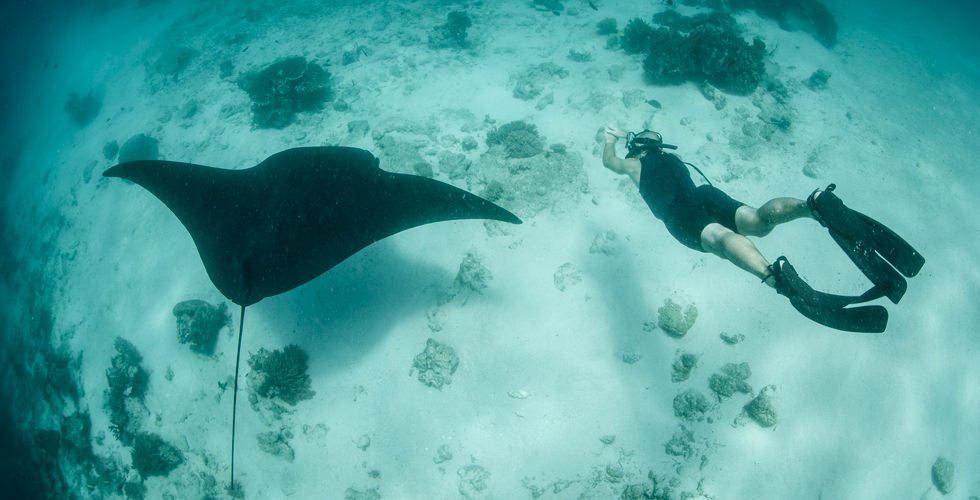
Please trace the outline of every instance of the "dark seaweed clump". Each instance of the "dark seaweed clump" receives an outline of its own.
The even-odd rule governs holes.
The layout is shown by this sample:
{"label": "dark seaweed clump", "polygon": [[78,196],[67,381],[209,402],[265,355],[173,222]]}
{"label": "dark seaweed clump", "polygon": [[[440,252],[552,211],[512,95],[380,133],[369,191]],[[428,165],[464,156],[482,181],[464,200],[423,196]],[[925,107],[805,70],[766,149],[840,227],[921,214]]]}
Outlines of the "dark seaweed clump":
{"label": "dark seaweed clump", "polygon": [[259,396],[266,398],[277,398],[291,405],[296,405],[299,401],[312,398],[315,394],[311,389],[311,379],[308,373],[307,354],[296,345],[288,345],[282,350],[269,351],[262,348],[247,361],[252,370],[248,376],[250,384]]}
{"label": "dark seaweed clump", "polygon": [[688,81],[706,81],[724,91],[742,95],[752,93],[765,78],[765,65],[766,45],[757,37],[749,45],[736,30],[734,20],[726,14],[715,14],[687,17],[671,12],[654,19],[670,25],[655,28],[638,18],[631,20],[625,28],[621,44],[626,53],[645,54],[644,69],[648,80],[653,84],[662,85],[679,84]]}
{"label": "dark seaweed clump", "polygon": [[103,147],[103,155],[105,159],[110,161],[114,160],[119,152],[120,148],[118,142],[113,140],[106,143]]}
{"label": "dark seaweed clump", "polygon": [[537,10],[552,12],[556,15],[565,9],[562,0],[534,0],[531,5]]}
{"label": "dark seaweed clump", "polygon": [[772,19],[778,22],[781,28],[788,31],[800,30],[808,33],[828,48],[833,47],[837,42],[838,25],[833,15],[827,7],[818,0],[683,0],[684,5],[705,7],[719,13],[726,10],[733,11],[751,10],[760,16]]}
{"label": "dark seaweed clump", "polygon": [[323,105],[332,98],[331,75],[325,68],[300,56],[296,56],[278,61],[259,72],[247,75],[239,83],[240,87],[249,94],[252,101],[253,125],[257,128],[283,128],[294,122],[297,113],[322,109]]}
{"label": "dark seaweed clump", "polygon": [[73,91],[64,106],[64,109],[71,119],[78,127],[83,128],[90,124],[96,117],[101,109],[102,101],[100,97],[90,91],[83,96]]}
{"label": "dark seaweed clump", "polygon": [[437,26],[429,36],[428,43],[429,47],[434,49],[451,48],[461,49],[469,47],[469,43],[467,39],[467,29],[472,26],[472,21],[466,13],[461,11],[455,11],[449,13],[445,24]]}
{"label": "dark seaweed clump", "polygon": [[135,442],[131,454],[133,466],[144,478],[151,476],[166,476],[184,461],[181,451],[165,441],[157,434],[142,432],[135,437]]}
{"label": "dark seaweed clump", "polygon": [[811,76],[804,83],[808,88],[814,91],[822,90],[827,88],[829,80],[832,75],[829,71],[823,69],[819,69],[812,73]]}
{"label": "dark seaweed clump", "polygon": [[606,35],[612,35],[618,32],[617,21],[613,18],[605,18],[597,23],[597,34],[605,36]]}
{"label": "dark seaweed clump", "polygon": [[188,67],[190,63],[198,54],[196,50],[186,47],[172,46],[162,53],[155,63],[154,68],[158,73],[176,80],[180,74]]}
{"label": "dark seaweed clump", "polygon": [[151,136],[144,134],[137,134],[128,139],[119,150],[118,155],[118,163],[124,163],[139,160],[155,160],[159,158],[159,141]]}
{"label": "dark seaweed clump", "polygon": [[225,303],[215,306],[201,300],[188,300],[176,304],[173,310],[176,321],[178,341],[183,344],[188,344],[192,351],[209,356],[214,353],[216,341],[220,330],[230,324],[231,319]]}
{"label": "dark seaweed clump", "polygon": [[752,10],[761,16],[767,17],[777,21],[783,29],[790,30],[799,29],[810,34],[826,47],[833,47],[837,40],[838,26],[833,15],[826,6],[816,0],[728,0],[729,7],[733,10]]}

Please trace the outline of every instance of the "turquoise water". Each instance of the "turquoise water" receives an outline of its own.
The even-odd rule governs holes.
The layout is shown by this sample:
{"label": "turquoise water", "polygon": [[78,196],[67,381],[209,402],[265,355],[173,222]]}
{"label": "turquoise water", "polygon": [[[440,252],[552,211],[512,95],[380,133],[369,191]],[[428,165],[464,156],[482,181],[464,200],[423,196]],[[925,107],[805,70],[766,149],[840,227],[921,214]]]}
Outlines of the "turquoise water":
{"label": "turquoise water", "polygon": [[[765,43],[751,74],[693,65],[678,77],[651,74],[645,48],[628,54],[621,37],[631,18],[664,26],[663,12],[709,13],[712,2],[564,2],[238,2],[220,6],[151,1],[5,5],[0,83],[3,217],[0,407],[4,481],[17,498],[532,498],[966,498],[980,496],[980,415],[978,227],[975,218],[980,35],[972,2],[824,3],[832,23],[813,5],[779,19],[746,9],[733,12],[737,38]],[[466,219],[414,228],[367,247],[315,280],[249,307],[244,331],[235,466],[240,491],[228,492],[232,393],[239,310],[212,285],[191,238],[166,207],[140,187],[100,174],[122,160],[152,157],[241,170],[287,148],[337,145],[371,150],[385,170],[428,176],[492,199],[525,220],[520,227]],[[684,248],[652,217],[630,181],[602,168],[601,128],[608,123],[630,130],[654,129],[731,196],[756,206],[775,196],[801,197],[833,181],[843,201],[891,226],[928,259],[899,305],[886,303],[890,323],[882,335],[844,333],[814,324],[754,278],[718,258]],[[754,242],[769,260],[786,254],[814,289],[859,294],[868,284],[818,224],[797,220]],[[304,57],[300,68],[272,72],[309,85],[287,100],[262,105],[255,78],[275,62]],[[218,332],[211,345],[187,344],[193,313]],[[289,387],[271,390],[261,368],[272,365],[278,352]]]}

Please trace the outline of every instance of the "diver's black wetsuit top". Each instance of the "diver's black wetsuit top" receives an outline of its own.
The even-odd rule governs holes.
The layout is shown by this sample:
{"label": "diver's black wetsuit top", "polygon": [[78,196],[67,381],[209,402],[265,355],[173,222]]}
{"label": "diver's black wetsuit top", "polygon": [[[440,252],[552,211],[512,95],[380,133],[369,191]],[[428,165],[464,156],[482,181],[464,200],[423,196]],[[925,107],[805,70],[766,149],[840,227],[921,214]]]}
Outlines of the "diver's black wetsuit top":
{"label": "diver's black wetsuit top", "polygon": [[686,165],[675,155],[661,152],[651,152],[640,159],[642,167],[639,185],[639,192],[655,216],[664,222],[670,234],[686,246],[699,251],[704,251],[701,245],[701,233],[708,224],[716,222],[736,232],[735,213],[743,203],[736,201],[720,190],[710,185],[696,186],[691,177]]}
{"label": "diver's black wetsuit top", "polygon": [[676,156],[666,153],[651,152],[640,159],[642,167],[639,185],[640,194],[646,202],[653,213],[658,219],[665,220],[676,210],[675,201],[679,198],[689,197],[696,187],[686,167]]}

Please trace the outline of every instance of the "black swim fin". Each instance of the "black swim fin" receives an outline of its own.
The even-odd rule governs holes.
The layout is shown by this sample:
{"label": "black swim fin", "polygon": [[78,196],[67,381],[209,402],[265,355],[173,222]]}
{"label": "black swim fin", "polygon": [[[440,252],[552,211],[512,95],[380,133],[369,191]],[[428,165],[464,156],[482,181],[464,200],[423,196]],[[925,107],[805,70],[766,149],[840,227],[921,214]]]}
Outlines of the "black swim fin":
{"label": "black swim fin", "polygon": [[885,330],[888,319],[888,311],[880,305],[872,305],[847,307],[862,301],[860,296],[845,296],[829,294],[814,290],[800,277],[785,257],[779,257],[770,267],[774,279],[777,293],[786,296],[797,311],[813,321],[828,327],[844,331],[862,333],[880,333]]}
{"label": "black swim fin", "polygon": [[902,277],[914,277],[925,263],[924,257],[908,243],[889,228],[864,214],[849,208],[833,193],[836,186],[832,183],[816,197],[812,194],[807,201],[809,207],[820,223],[827,228],[833,238],[855,264],[875,286],[864,294],[862,302],[885,296],[897,304],[907,290],[907,281]]}

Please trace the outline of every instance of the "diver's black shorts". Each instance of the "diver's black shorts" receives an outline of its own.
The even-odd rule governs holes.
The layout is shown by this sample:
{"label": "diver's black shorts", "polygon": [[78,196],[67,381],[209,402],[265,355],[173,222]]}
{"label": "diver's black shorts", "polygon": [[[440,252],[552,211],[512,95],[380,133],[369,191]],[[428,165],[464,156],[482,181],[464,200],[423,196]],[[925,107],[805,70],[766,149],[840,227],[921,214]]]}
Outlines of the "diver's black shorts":
{"label": "diver's black shorts", "polygon": [[731,230],[737,232],[735,219],[736,210],[745,204],[735,200],[719,189],[709,185],[701,185],[682,198],[675,199],[672,205],[670,213],[665,215],[664,222],[670,234],[686,246],[698,251],[705,252],[701,244],[701,234],[706,226],[712,223],[718,223]]}

